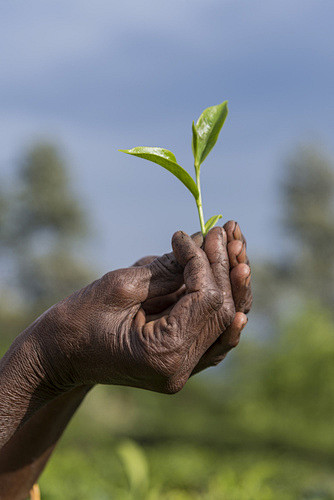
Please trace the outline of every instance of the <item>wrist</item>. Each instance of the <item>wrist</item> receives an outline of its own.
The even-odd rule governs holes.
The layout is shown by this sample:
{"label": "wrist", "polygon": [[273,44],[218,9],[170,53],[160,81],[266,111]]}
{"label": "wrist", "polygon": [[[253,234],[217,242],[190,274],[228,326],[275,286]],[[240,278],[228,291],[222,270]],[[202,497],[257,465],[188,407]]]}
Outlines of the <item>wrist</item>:
{"label": "wrist", "polygon": [[1,390],[0,407],[0,447],[9,440],[13,433],[29,420],[32,415],[48,402],[66,391],[70,388],[58,373],[62,376],[61,368],[56,370],[56,354],[58,350],[55,339],[51,342],[44,342],[54,336],[52,314],[50,309],[45,313],[16,338],[7,352],[0,361],[0,386]]}

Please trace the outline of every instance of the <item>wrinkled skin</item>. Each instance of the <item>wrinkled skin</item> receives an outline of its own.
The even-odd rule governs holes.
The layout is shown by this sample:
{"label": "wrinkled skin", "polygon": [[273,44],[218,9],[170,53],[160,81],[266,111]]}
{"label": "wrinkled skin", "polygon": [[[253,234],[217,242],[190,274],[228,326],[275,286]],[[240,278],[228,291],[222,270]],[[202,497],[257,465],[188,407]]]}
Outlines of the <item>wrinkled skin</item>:
{"label": "wrinkled skin", "polygon": [[[56,353],[52,352],[52,360],[46,360],[51,372],[55,353],[63,369],[61,373],[53,373],[51,382],[57,387],[72,386],[80,384],[118,384],[138,387],[164,393],[174,393],[182,388],[192,373],[216,363],[237,340],[235,333],[246,320],[243,314],[248,310],[250,303],[250,289],[239,280],[250,273],[247,264],[240,264],[231,251],[232,266],[231,283],[226,231],[218,227],[210,231],[205,240],[203,250],[185,233],[177,232],[172,239],[173,253],[158,257],[145,265],[110,272],[97,281],[58,304],[53,311],[57,342]],[[44,353],[48,351],[51,339],[43,333],[43,337],[39,339]],[[174,294],[174,301],[166,309],[163,303],[168,294]],[[238,258],[242,260],[244,250],[243,246]],[[237,306],[233,300],[232,285]],[[230,245],[237,244],[235,239]]]}
{"label": "wrinkled skin", "polygon": [[[111,272],[52,307],[17,338],[0,363],[0,383],[3,393],[0,403],[0,499],[24,499],[43,468],[63,430],[87,392],[97,383],[133,386],[171,395],[183,388],[190,376],[210,366],[217,365],[239,341],[241,331],[247,322],[246,315],[251,306],[250,273],[246,251],[246,243],[237,224],[231,220],[222,228],[216,227],[209,232],[204,242],[198,234],[192,238],[180,231],[174,234],[172,241],[173,252],[157,258],[151,257],[140,260],[132,267]],[[32,444],[30,435],[36,436]]]}

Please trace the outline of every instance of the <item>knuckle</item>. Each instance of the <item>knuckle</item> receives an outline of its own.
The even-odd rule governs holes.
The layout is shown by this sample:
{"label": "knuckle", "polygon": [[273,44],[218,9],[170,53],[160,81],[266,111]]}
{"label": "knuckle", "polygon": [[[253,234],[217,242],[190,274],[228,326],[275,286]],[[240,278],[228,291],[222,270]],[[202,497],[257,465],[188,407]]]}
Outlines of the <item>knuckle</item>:
{"label": "knuckle", "polygon": [[207,301],[210,306],[215,311],[219,310],[222,307],[223,303],[223,296],[219,290],[217,289],[208,289],[205,293],[205,297]]}
{"label": "knuckle", "polygon": [[127,278],[126,274],[118,270],[109,272],[104,275],[101,280],[103,285],[108,288],[108,292],[110,297],[117,301],[121,301],[129,298],[132,294],[136,292],[136,288],[134,282],[130,279]]}
{"label": "knuckle", "polygon": [[148,256],[146,256],[138,260],[134,263],[132,267],[138,267],[150,264],[157,258],[158,258],[158,256],[152,255]]}
{"label": "knuckle", "polygon": [[235,307],[231,304],[225,304],[224,307],[224,319],[227,326],[228,326],[232,323],[235,316]]}
{"label": "knuckle", "polygon": [[245,298],[240,298],[237,303],[236,306],[237,306],[237,310],[241,312],[245,313],[247,309],[247,306]]}
{"label": "knuckle", "polygon": [[164,254],[163,256],[159,257],[152,262],[151,266],[162,273],[162,275],[167,275],[165,276],[173,275],[176,273],[180,273],[184,270],[183,269],[177,261],[172,253],[168,253],[170,254]]}

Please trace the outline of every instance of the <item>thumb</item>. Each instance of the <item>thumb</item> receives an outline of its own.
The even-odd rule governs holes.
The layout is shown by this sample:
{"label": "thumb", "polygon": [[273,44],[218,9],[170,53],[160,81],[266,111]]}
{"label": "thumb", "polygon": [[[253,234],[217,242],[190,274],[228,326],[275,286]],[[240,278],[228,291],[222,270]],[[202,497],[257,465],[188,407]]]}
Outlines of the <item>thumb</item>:
{"label": "thumb", "polygon": [[[127,277],[132,284],[131,287],[138,301],[143,302],[148,299],[159,297],[176,292],[184,283],[183,275],[184,267],[179,263],[175,257],[174,252],[170,252],[158,257],[151,256],[145,257],[137,261],[132,268],[127,269],[131,274]],[[196,232],[191,237],[195,244],[200,248],[203,243],[203,237],[201,232]]]}

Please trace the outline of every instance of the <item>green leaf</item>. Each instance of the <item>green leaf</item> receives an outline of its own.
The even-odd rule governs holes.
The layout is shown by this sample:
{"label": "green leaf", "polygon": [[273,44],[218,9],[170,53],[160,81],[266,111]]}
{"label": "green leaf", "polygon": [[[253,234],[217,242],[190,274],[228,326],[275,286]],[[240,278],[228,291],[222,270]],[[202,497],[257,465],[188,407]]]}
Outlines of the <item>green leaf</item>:
{"label": "green leaf", "polygon": [[228,113],[227,101],[225,101],[221,104],[204,109],[195,126],[193,123],[193,136],[192,145],[196,168],[198,169],[214,146],[218,138],[221,129],[224,123]]}
{"label": "green leaf", "polygon": [[173,153],[165,149],[157,147],[136,147],[129,150],[119,150],[119,151],[148,160],[157,164],[158,164],[170,172],[175,176],[186,186],[196,199],[198,198],[199,194],[198,189],[195,182],[188,172],[181,167],[177,162],[175,157]]}
{"label": "green leaf", "polygon": [[194,121],[192,123],[192,134],[193,132],[192,139],[192,149],[195,160],[196,160],[197,142],[197,132]]}
{"label": "green leaf", "polygon": [[137,498],[147,498],[146,494],[148,489],[149,477],[148,465],[146,457],[143,450],[136,442],[129,440],[125,440],[118,446],[117,451],[122,462],[132,491],[137,493]]}
{"label": "green leaf", "polygon": [[217,224],[218,220],[222,218],[222,216],[220,213],[219,215],[211,216],[213,217],[209,218],[205,225],[205,236],[209,231],[211,229]]}

